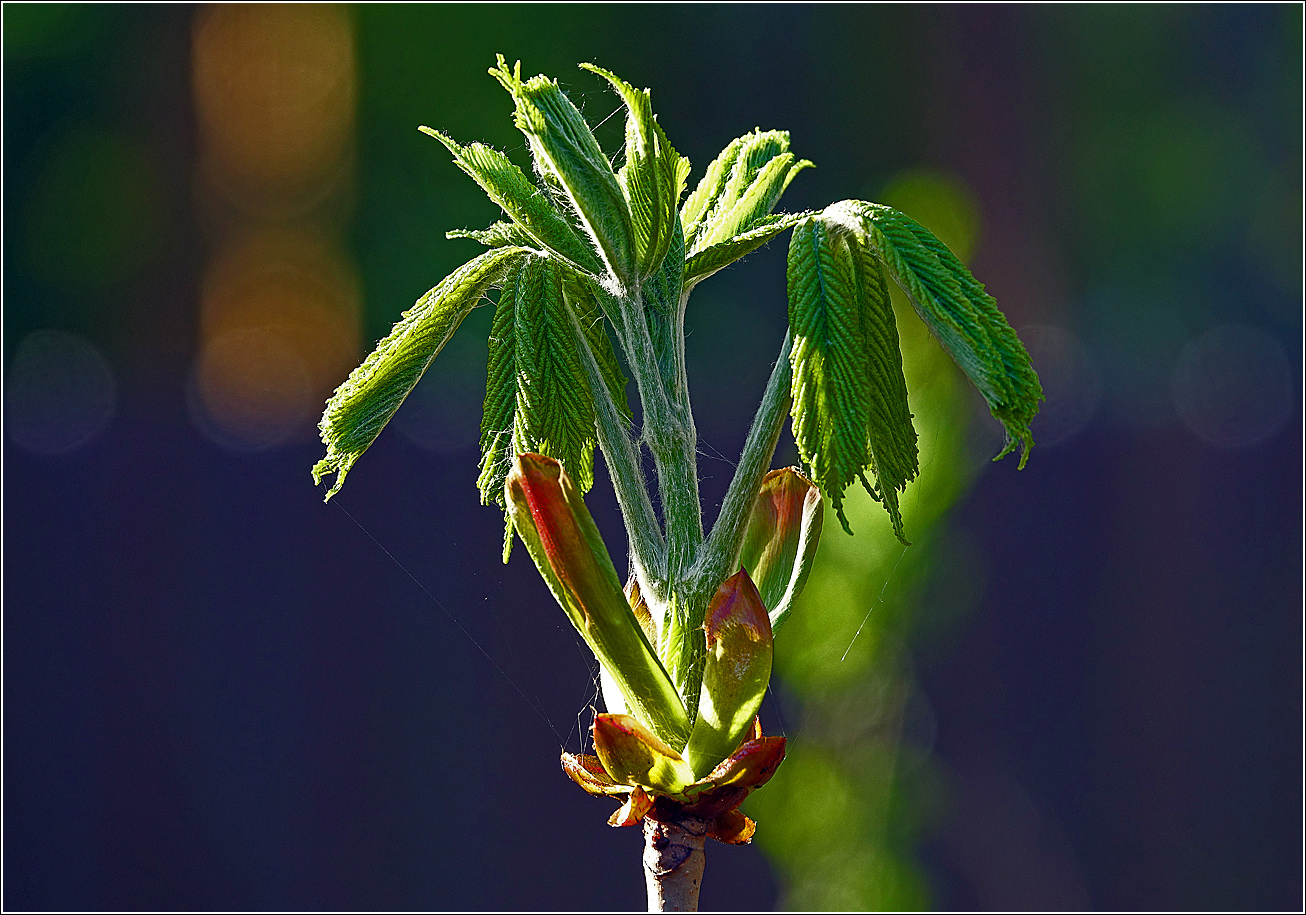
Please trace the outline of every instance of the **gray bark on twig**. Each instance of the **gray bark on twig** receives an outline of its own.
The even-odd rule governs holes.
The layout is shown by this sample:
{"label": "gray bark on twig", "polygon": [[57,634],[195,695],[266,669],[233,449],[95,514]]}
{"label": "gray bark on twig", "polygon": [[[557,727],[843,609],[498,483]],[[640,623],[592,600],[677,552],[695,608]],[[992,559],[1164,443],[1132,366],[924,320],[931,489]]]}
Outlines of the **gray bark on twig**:
{"label": "gray bark on twig", "polygon": [[704,847],[708,825],[704,820],[687,816],[670,823],[648,818],[644,820],[645,847],[643,857],[648,899],[648,911],[654,912],[697,911],[699,895],[705,862]]}

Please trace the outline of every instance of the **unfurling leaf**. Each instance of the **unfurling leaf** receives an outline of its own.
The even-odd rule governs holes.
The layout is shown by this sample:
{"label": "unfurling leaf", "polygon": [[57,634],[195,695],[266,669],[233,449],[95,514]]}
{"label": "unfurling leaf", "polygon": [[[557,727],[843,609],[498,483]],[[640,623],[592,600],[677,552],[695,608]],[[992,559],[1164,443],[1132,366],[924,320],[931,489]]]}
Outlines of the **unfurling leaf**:
{"label": "unfurling leaf", "polygon": [[600,714],[595,717],[593,728],[594,747],[605,769],[615,782],[630,785],[638,785],[667,795],[676,794],[694,781],[693,773],[689,765],[675,749],[668,745],[636,718],[630,715]]}
{"label": "unfurling leaf", "polygon": [[[491,248],[429,291],[336,391],[320,423],[327,454],[313,469],[315,481],[335,473],[329,499],[468,313],[490,289],[499,289],[491,330],[479,484],[483,502],[503,505],[507,518],[504,562],[516,532],[565,614],[598,659],[605,712],[594,715],[594,756],[561,753],[562,767],[586,792],[622,801],[610,824],[702,822],[698,833],[729,843],[748,843],[757,827],[737,806],[775,773],[785,754],[785,737],[763,737],[757,715],[772,671],[774,630],[786,620],[803,588],[816,551],[827,495],[846,531],[845,492],[858,480],[884,508],[905,544],[899,497],[918,472],[918,454],[887,277],[900,284],[929,328],[982,393],[1024,463],[1042,390],[1024,349],[984,289],[936,237],[896,210],[853,200],[799,215],[773,212],[791,180],[812,163],[795,158],[787,132],[755,130],[727,145],[681,205],[690,164],[674,150],[652,111],[651,94],[594,65],[581,65],[611,83],[626,111],[624,155],[618,172],[558,82],[541,75],[526,80],[500,56],[490,72],[513,97],[515,123],[527,138],[535,170],[530,176],[501,153],[477,142],[466,146],[425,127],[507,215],[484,229],[449,232]],[[697,487],[695,437],[684,366],[686,301],[694,285],[764,245],[790,229],[787,278],[790,327],[713,529],[704,536]],[[632,576],[625,591],[585,501],[600,440],[627,528]],[[773,458],[787,408],[803,466],[764,473]],[[638,379],[643,429],[633,430],[622,364]],[[661,518],[649,492],[642,462],[645,447],[656,465]]]}
{"label": "unfurling leaf", "polygon": [[854,200],[834,205],[861,217],[872,248],[933,334],[984,397],[993,416],[1003,424],[1008,440],[998,459],[1019,447],[1021,468],[1034,442],[1029,427],[1043,397],[1041,385],[1023,345],[994,301],[955,255],[936,237],[914,220],[888,207]]}
{"label": "unfurling leaf", "polygon": [[638,90],[610,72],[591,64],[581,64],[582,68],[605,78],[622,98],[627,108],[625,164],[617,176],[628,201],[640,278],[649,277],[659,270],[672,242],[673,226],[679,221],[678,206],[691,165],[672,148],[664,132],[655,119],[649,90]]}
{"label": "unfurling leaf", "polygon": [[698,714],[684,755],[697,775],[705,775],[735,750],[752,727],[769,681],[772,663],[772,631],[766,608],[747,572],[741,569],[721,585],[709,605],[704,623],[706,651]]}
{"label": "unfurling leaf", "polygon": [[[603,271],[596,253],[539,189],[505,155],[481,143],[462,146],[446,135],[427,127],[421,127],[421,131],[440,141],[453,155],[455,163],[478,183],[522,231],[540,245],[553,251],[585,270],[597,274]],[[486,236],[468,231],[468,236],[481,240]],[[496,227],[492,226],[487,232],[493,232]]]}
{"label": "unfurling leaf", "polygon": [[329,400],[319,426],[328,453],[312,469],[315,482],[334,472],[336,478],[325,498],[330,499],[342,486],[349,470],[379,434],[481,296],[500,281],[505,272],[528,252],[516,247],[502,247],[487,251],[454,272],[415,303],[360,366],[354,369]]}
{"label": "unfurling leaf", "polygon": [[521,247],[531,247],[537,242],[516,222],[498,221],[483,230],[466,229],[446,231],[446,239],[468,238],[477,241],[487,247],[494,248],[510,245]]}
{"label": "unfurling leaf", "polygon": [[773,631],[777,629],[787,618],[807,579],[816,551],[823,520],[823,504],[820,492],[814,484],[792,467],[771,471],[765,476],[748,521],[740,561],[752,578],[767,609]]}
{"label": "unfurling leaf", "polygon": [[690,246],[697,237],[707,216],[715,206],[729,181],[734,165],[745,143],[752,134],[732,140],[709,165],[699,183],[686,199],[680,213],[686,244]]}
{"label": "unfurling leaf", "polygon": [[[885,505],[897,536],[905,542],[896,496],[917,473],[916,438],[908,410],[897,331],[885,286],[856,227],[847,225],[836,213],[812,218],[793,229],[788,262],[789,313],[793,342],[792,414],[794,434],[801,458],[812,471],[816,484],[829,496],[843,526],[849,530],[842,506],[844,489],[858,479]],[[872,469],[878,482],[874,490],[865,480],[865,470]]]}
{"label": "unfurling leaf", "polygon": [[519,62],[511,71],[500,54],[497,67],[489,71],[513,97],[515,104],[515,123],[528,139],[537,168],[546,179],[556,183],[575,209],[580,222],[597,247],[610,273],[626,286],[634,284],[636,269],[630,211],[616,175],[581,114],[553,80],[541,75],[522,81]]}
{"label": "unfurling leaf", "polygon": [[685,264],[685,283],[690,284],[699,282],[756,250],[783,232],[813,214],[807,212],[799,214],[777,214],[760,221],[756,226],[748,231],[702,249],[688,258]]}
{"label": "unfurling leaf", "polygon": [[[504,504],[504,483],[516,453],[536,452],[558,459],[582,492],[588,491],[593,481],[593,454],[596,443],[594,404],[581,361],[580,340],[564,294],[565,279],[561,267],[544,257],[528,253],[504,278],[490,334],[486,394],[481,431],[482,460],[479,481],[483,504]],[[608,346],[605,334],[585,341],[594,348]],[[611,361],[611,354],[598,351],[601,366]],[[587,312],[585,321],[602,320]]]}
{"label": "unfurling leaf", "polygon": [[629,711],[666,742],[682,747],[689,733],[688,718],[682,701],[629,606],[609,554],[576,486],[556,460],[537,454],[518,454],[505,488],[513,524],[549,588],[591,650],[612,677]]}
{"label": "unfurling leaf", "polygon": [[690,257],[708,248],[759,228],[774,208],[783,192],[798,172],[812,165],[810,161],[797,159],[788,151],[789,133],[782,131],[762,131],[758,130],[732,142],[710,166],[694,192],[686,201],[682,216]]}

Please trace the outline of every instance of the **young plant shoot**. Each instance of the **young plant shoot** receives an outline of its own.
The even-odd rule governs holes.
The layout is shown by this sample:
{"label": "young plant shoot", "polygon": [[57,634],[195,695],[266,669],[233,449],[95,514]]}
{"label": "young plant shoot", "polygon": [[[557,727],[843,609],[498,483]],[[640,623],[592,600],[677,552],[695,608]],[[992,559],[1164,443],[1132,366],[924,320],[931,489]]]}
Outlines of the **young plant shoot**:
{"label": "young plant shoot", "polygon": [[[898,497],[920,469],[888,279],[899,285],[929,329],[980,392],[1008,437],[1000,457],[1019,447],[1022,467],[1032,443],[1029,427],[1043,393],[1026,351],[984,288],[938,238],[908,217],[883,205],[846,199],[819,212],[774,213],[784,189],[811,163],[790,153],[788,132],[756,130],[729,143],[686,196],[691,164],[674,149],[652,111],[651,94],[594,65],[581,66],[610,84],[626,107],[625,147],[616,171],[582,116],[553,78],[525,78],[501,58],[490,72],[510,94],[533,161],[534,176],[484,144],[465,145],[423,126],[502,210],[505,218],[484,229],[449,232],[487,247],[420,298],[330,399],[319,427],[328,453],[312,470],[315,481],[334,474],[329,500],[470,311],[496,291],[481,434],[481,500],[505,510],[504,562],[518,537],[562,609],[598,659],[605,711],[593,718],[593,755],[562,753],[562,768],[584,791],[618,801],[612,826],[643,824],[650,909],[696,909],[707,836],[729,844],[749,842],[757,826],[737,810],[741,801],[770,778],[784,758],[785,738],[762,735],[757,715],[772,670],[772,640],[792,611],[813,563],[827,498],[846,532],[844,493],[857,482],[882,504],[899,539],[907,543]],[[705,534],[698,490],[696,433],[685,366],[684,317],[695,286],[785,232],[790,232],[787,274],[789,326],[718,516]],[[582,498],[592,483],[595,447],[606,461],[628,537],[630,573],[624,584]],[[769,468],[787,416],[803,467]],[[642,448],[653,457],[660,515],[642,469]],[[640,401],[642,425],[634,430],[627,400],[628,372]]]}

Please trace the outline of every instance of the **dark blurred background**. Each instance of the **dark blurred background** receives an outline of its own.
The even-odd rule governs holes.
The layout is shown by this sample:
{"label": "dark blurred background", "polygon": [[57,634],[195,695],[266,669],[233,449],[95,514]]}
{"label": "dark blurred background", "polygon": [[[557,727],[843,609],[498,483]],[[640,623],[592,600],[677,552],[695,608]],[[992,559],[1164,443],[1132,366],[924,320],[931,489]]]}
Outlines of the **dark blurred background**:
{"label": "dark blurred background", "polygon": [[[789,735],[789,760],[748,809],[761,824],[753,846],[710,848],[704,908],[1298,909],[1302,906],[1302,10],[1298,5],[1108,6],[5,6],[4,11],[4,907],[11,909],[594,909],[642,907],[638,831],[607,828],[609,805],[584,795],[558,771],[558,749],[580,750],[594,688],[592,664],[522,551],[500,566],[501,517],[478,504],[474,485],[488,309],[476,311],[331,505],[309,480],[321,401],[411,302],[477,249],[443,232],[493,222],[497,211],[418,124],[497,146],[527,164],[508,98],[485,73],[496,51],[561,79],[615,155],[622,133],[617,99],[575,64],[592,60],[653,91],[662,125],[698,175],[722,145],[755,126],[790,129],[795,152],[818,163],[789,189],[790,211],[852,197],[888,202],[919,218],[967,259],[1027,342],[1048,394],[1028,469],[991,463],[1001,432],[907,310],[900,315],[924,470],[903,501],[911,549],[896,544],[879,507],[853,500],[854,538],[828,526],[806,599],[781,637],[766,729]],[[783,241],[703,285],[691,304],[689,348],[708,508],[719,500],[784,330]],[[616,553],[623,539],[605,479],[588,498]]]}

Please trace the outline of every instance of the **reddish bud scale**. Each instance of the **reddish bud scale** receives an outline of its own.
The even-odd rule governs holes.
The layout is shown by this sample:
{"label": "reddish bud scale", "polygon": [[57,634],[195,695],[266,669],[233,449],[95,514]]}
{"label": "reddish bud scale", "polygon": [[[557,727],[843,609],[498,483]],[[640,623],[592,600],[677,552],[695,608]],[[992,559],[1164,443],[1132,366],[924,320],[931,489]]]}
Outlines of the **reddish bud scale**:
{"label": "reddish bud scale", "polygon": [[806,581],[817,547],[823,516],[822,496],[813,483],[792,467],[768,472],[764,479],[751,513],[741,553],[741,564],[748,569],[769,612],[773,627],[778,626],[791,610]]}
{"label": "reddish bud scale", "polygon": [[769,683],[772,661],[772,633],[767,611],[748,573],[742,568],[721,585],[709,605],[704,624],[706,656],[697,719],[685,753],[696,774],[708,773],[737,747],[751,726]]}
{"label": "reddish bud scale", "polygon": [[519,454],[505,484],[505,495],[514,526],[551,591],[619,691],[628,710],[667,743],[682,747],[688,736],[688,716],[681,700],[629,605],[606,548],[577,488],[557,461],[541,454]]}
{"label": "reddish bud scale", "polygon": [[616,714],[601,714],[596,716],[593,729],[594,746],[605,769],[616,782],[631,785],[637,785],[667,794],[674,794],[693,782],[693,772],[679,753],[664,743],[632,716]]}
{"label": "reddish bud scale", "polygon": [[602,572],[598,567],[589,544],[578,527],[565,490],[569,480],[565,481],[559,463],[548,459],[540,460],[538,455],[524,454],[519,457],[523,472],[508,483],[519,487],[529,509],[534,526],[553,571],[559,581],[577,600],[578,609],[589,619],[589,611],[580,596],[604,584]]}
{"label": "reddish bud scale", "polygon": [[648,758],[655,755],[676,755],[648,732],[624,720],[630,716],[597,715],[594,728],[595,746],[602,756],[562,753],[563,770],[587,792],[596,796],[625,797],[623,804],[608,820],[612,826],[631,826],[642,818],[676,824],[688,817],[708,823],[708,835],[730,845],[750,842],[757,826],[736,809],[749,793],[768,782],[785,756],[785,737],[763,737],[756,718],[747,739],[707,776],[674,792],[634,782],[649,770]]}

